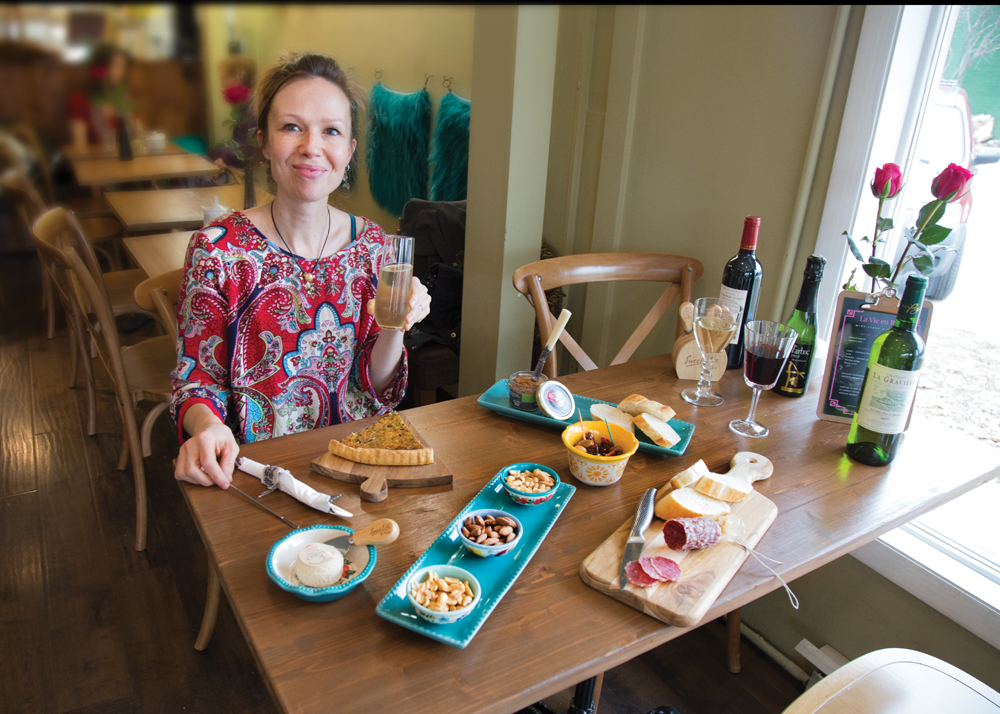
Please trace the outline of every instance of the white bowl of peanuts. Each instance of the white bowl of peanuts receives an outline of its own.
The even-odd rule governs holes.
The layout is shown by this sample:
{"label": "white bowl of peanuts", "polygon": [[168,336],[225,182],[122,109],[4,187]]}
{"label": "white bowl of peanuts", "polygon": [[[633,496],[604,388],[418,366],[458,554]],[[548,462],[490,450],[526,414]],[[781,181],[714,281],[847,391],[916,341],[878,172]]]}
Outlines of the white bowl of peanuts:
{"label": "white bowl of peanuts", "polygon": [[479,601],[481,590],[478,580],[469,572],[459,567],[447,565],[432,565],[416,571],[407,582],[407,596],[411,605],[420,617],[434,624],[451,624],[459,621],[471,613]]}
{"label": "white bowl of peanuts", "polygon": [[484,558],[500,556],[512,550],[519,542],[523,529],[521,522],[508,512],[496,509],[479,509],[468,512],[457,524],[458,536],[465,547],[474,554]]}
{"label": "white bowl of peanuts", "polygon": [[535,463],[522,462],[508,466],[502,472],[502,484],[509,497],[518,504],[530,506],[543,503],[551,499],[555,494],[560,482],[560,478],[554,470],[541,464]]}

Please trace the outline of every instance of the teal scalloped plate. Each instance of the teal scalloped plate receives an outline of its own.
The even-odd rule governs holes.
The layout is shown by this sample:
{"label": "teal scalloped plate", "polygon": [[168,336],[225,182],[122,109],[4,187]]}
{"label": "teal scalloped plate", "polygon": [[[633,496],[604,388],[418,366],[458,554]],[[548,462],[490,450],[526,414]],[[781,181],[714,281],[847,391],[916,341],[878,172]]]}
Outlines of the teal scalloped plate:
{"label": "teal scalloped plate", "polygon": [[[563,429],[577,421],[577,416],[563,421],[549,417],[540,411],[528,412],[512,408],[509,403],[507,380],[503,379],[496,383],[479,397],[477,403],[486,408],[511,417],[554,428]],[[672,447],[663,447],[654,443],[643,433],[637,429],[636,436],[639,442],[639,450],[662,455],[682,455],[686,450],[691,440],[695,428],[695,424],[672,418],[667,424],[680,436],[680,441]],[[616,404],[574,394],[576,406],[582,411],[585,420],[590,418],[589,408],[595,404],[608,404],[616,407]]]}
{"label": "teal scalloped plate", "polygon": [[[501,480],[509,466],[501,470],[457,516],[389,591],[375,609],[378,615],[405,628],[457,648],[466,647],[527,565],[575,492],[574,486],[561,482],[552,499],[542,504],[526,506],[515,503],[504,491]],[[443,625],[429,623],[418,616],[407,599],[405,587],[410,575],[426,565],[457,565],[472,573],[479,581],[483,594],[473,613],[456,623]],[[468,551],[459,540],[459,525],[468,511],[484,508],[501,509],[517,517],[524,529],[518,545],[512,551],[495,558],[482,558]],[[523,467],[534,468],[535,464],[519,464]]]}

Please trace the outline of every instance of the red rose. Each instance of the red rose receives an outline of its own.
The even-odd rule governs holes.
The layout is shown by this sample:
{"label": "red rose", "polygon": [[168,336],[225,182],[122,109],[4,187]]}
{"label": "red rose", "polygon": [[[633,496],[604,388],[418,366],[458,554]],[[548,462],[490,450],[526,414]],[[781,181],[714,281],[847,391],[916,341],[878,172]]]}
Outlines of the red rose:
{"label": "red rose", "polygon": [[107,74],[107,67],[103,65],[96,65],[90,68],[90,75],[92,79],[97,80],[101,80],[105,78]]}
{"label": "red rose", "polygon": [[235,85],[223,90],[223,97],[226,102],[232,105],[239,105],[250,99],[252,92],[250,88],[244,85]]}
{"label": "red rose", "polygon": [[964,195],[968,190],[968,186],[974,175],[968,170],[952,162],[933,180],[931,188],[932,193],[937,199],[952,202]]}
{"label": "red rose", "polygon": [[887,199],[895,197],[899,192],[902,186],[903,176],[899,166],[892,163],[886,163],[882,167],[875,170],[874,180],[871,185],[872,194],[877,198]]}

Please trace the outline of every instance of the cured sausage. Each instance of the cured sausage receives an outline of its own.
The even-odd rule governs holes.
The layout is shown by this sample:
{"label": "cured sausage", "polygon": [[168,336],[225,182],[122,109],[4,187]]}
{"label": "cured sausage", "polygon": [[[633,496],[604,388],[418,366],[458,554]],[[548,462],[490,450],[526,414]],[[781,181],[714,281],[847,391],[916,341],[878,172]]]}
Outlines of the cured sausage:
{"label": "cured sausage", "polygon": [[673,550],[686,550],[708,548],[721,540],[722,532],[721,526],[715,520],[705,517],[696,518],[681,518],[668,520],[663,527],[663,534],[666,545]]}
{"label": "cured sausage", "polygon": [[678,580],[681,575],[681,570],[679,565],[674,561],[664,557],[657,556],[655,557],[642,557],[639,562],[648,575],[662,582],[672,582]]}
{"label": "cured sausage", "polygon": [[645,588],[657,584],[659,580],[651,576],[642,566],[639,561],[631,561],[626,566],[626,574],[630,583],[636,586]]}

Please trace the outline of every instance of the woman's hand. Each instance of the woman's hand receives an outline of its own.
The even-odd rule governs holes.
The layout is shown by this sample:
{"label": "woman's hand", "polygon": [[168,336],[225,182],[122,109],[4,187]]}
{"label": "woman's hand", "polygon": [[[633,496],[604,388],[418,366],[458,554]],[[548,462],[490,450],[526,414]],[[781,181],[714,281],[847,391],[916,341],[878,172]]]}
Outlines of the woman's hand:
{"label": "woman's hand", "polygon": [[[402,331],[405,332],[424,319],[429,313],[431,299],[426,288],[417,278],[413,277],[411,280],[411,293],[408,304],[408,311]],[[375,311],[375,299],[368,300],[367,309],[368,314],[374,315]]]}
{"label": "woman's hand", "polygon": [[217,485],[225,490],[230,484],[239,447],[231,430],[204,404],[194,404],[184,414],[184,428],[192,436],[182,444],[175,466],[175,479],[203,486]]}

